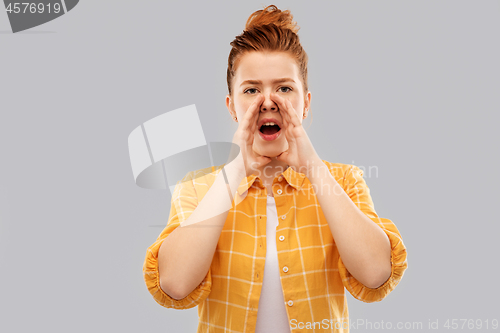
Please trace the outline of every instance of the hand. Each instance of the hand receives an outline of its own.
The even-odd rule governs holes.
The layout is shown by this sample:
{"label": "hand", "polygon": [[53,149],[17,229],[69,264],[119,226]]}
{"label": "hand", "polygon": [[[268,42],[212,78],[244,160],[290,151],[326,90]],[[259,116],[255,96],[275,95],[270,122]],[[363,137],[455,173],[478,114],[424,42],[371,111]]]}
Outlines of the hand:
{"label": "hand", "polygon": [[238,128],[233,137],[233,143],[237,144],[240,149],[240,153],[235,159],[236,164],[241,173],[248,177],[252,174],[257,173],[257,169],[271,162],[272,158],[258,155],[253,149],[254,135],[257,129],[257,124],[260,111],[260,107],[264,99],[262,95],[258,95],[245,113],[243,117],[239,122]]}
{"label": "hand", "polygon": [[296,111],[289,100],[284,98],[277,94],[273,93],[269,96],[279,107],[282,118],[282,122],[289,148],[277,156],[277,160],[285,162],[297,172],[304,173],[307,177],[312,170],[312,168],[322,163],[323,163],[317,154],[310,140],[297,115]]}

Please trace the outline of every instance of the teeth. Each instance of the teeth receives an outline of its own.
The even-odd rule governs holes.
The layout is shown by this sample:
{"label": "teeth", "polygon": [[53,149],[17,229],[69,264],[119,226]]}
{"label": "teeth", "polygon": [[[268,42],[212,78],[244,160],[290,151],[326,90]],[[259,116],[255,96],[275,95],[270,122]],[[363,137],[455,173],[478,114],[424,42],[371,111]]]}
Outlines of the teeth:
{"label": "teeth", "polygon": [[272,122],[267,122],[262,125],[264,126],[271,126],[278,125],[276,123]]}

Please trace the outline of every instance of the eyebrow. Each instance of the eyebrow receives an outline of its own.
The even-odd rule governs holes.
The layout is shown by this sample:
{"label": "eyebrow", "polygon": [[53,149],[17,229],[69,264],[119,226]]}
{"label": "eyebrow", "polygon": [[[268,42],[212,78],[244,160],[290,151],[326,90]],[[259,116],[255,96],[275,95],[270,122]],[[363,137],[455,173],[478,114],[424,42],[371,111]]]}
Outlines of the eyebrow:
{"label": "eyebrow", "polygon": [[[279,78],[281,79],[276,79],[271,81],[272,83],[276,83],[291,82],[295,83],[295,81],[293,79],[289,78]],[[246,84],[262,84],[262,81],[258,80],[246,80],[242,82],[240,86],[242,86]]]}

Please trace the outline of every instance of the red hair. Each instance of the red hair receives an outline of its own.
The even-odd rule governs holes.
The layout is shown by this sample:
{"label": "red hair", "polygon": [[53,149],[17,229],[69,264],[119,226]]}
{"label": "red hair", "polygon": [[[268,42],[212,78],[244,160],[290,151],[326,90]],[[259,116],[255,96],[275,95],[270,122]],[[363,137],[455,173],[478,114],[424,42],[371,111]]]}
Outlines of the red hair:
{"label": "red hair", "polygon": [[297,33],[300,28],[297,25],[293,20],[293,17],[289,10],[281,11],[274,5],[270,5],[261,10],[259,10],[250,15],[246,23],[245,30],[230,43],[232,47],[228,59],[227,80],[229,95],[232,95],[232,83],[234,78],[238,60],[247,52],[254,51],[277,51],[286,52],[292,56],[297,62],[302,80],[305,96],[308,90],[307,77],[307,67],[308,57],[301,45]]}

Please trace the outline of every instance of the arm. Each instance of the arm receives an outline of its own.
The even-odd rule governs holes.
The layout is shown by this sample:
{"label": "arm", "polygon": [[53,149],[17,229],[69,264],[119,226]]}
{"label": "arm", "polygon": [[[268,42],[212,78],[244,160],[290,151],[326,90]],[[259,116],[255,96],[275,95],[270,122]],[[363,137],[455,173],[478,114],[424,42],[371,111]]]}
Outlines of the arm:
{"label": "arm", "polygon": [[[233,195],[244,176],[233,162],[226,165],[217,176],[213,184],[189,217],[164,240],[160,247],[158,255],[158,269],[160,277],[160,286],[163,291],[175,299],[183,299],[199,285],[206,276],[212,261],[218,241],[232,203],[230,199],[229,190]],[[226,184],[222,170],[226,172],[228,184]]]}
{"label": "arm", "polygon": [[401,279],[407,267],[406,248],[396,227],[390,220],[379,218],[375,212],[368,188],[362,176],[361,170],[353,165],[344,173],[343,186],[339,185],[327,166],[318,156],[302,125],[297,113],[290,101],[276,94],[271,94],[271,98],[279,105],[285,128],[285,133],[289,146],[288,150],[280,154],[277,159],[285,162],[296,170],[305,170],[305,174],[315,190],[318,200],[338,249],[340,257],[338,263],[338,271],[344,285],[355,298],[367,302],[380,301],[394,289]]}
{"label": "arm", "polygon": [[391,274],[391,248],[389,239],[385,232],[378,225],[362,212],[330,173],[328,168],[321,160],[315,163],[314,171],[307,176],[315,190],[319,203],[328,223],[339,252],[342,261],[349,272],[362,284],[370,288],[377,288],[387,281]]}

